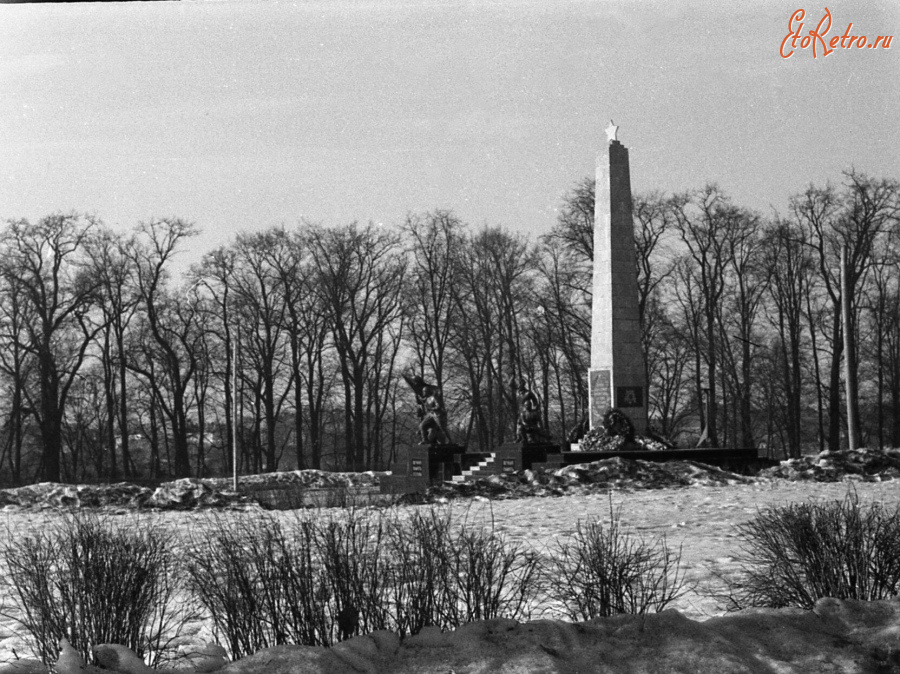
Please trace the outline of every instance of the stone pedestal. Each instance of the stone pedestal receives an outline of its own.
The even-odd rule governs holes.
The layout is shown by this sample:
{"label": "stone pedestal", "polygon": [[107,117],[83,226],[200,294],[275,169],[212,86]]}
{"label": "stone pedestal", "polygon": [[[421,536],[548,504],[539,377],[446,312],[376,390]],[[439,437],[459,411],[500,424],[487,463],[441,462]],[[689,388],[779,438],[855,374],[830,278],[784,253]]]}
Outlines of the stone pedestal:
{"label": "stone pedestal", "polygon": [[521,470],[531,469],[534,464],[541,464],[547,462],[549,457],[561,454],[561,445],[549,442],[544,443],[506,443],[499,446],[496,451],[498,464],[501,472],[513,472]]}
{"label": "stone pedestal", "polygon": [[462,456],[466,451],[464,446],[453,444],[409,446],[408,455],[407,474],[412,477],[424,478],[431,482],[438,482],[450,479],[459,469]]}
{"label": "stone pedestal", "polygon": [[630,417],[638,434],[646,433],[648,412],[646,371],[641,343],[636,264],[628,150],[615,137],[616,127],[609,128],[610,142],[597,159],[596,181],[592,315],[591,362],[589,373],[590,421],[592,428],[597,428],[607,408],[617,407]]}

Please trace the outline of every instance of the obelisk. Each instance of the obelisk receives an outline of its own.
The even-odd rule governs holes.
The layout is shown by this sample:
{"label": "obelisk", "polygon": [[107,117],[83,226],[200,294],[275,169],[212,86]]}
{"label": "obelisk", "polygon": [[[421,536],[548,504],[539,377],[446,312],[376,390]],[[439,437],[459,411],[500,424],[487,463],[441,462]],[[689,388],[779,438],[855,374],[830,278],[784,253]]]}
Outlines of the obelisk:
{"label": "obelisk", "polygon": [[597,157],[595,200],[591,353],[589,376],[590,415],[591,428],[598,427],[605,412],[611,407],[618,408],[630,417],[637,433],[646,433],[648,420],[646,371],[641,342],[636,263],[628,149],[616,139],[618,128],[611,122],[607,129],[608,145]]}

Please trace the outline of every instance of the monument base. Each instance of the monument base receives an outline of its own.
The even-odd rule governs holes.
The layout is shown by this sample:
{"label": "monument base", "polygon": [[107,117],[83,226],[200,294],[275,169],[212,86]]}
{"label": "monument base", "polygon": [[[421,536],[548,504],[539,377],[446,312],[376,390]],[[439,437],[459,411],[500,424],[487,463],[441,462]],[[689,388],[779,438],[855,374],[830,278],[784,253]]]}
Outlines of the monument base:
{"label": "monument base", "polygon": [[381,493],[399,494],[425,491],[429,485],[451,479],[454,474],[459,474],[466,451],[465,446],[454,444],[420,445],[411,444],[404,444],[397,447],[397,462],[391,465],[392,474],[381,479]]}
{"label": "monument base", "polygon": [[608,369],[589,369],[590,428],[594,429],[602,425],[603,417],[610,408],[617,408],[630,419],[637,434],[646,434],[648,426],[648,412],[646,400],[646,390],[640,378],[634,377],[627,379],[623,376],[613,377],[612,370]]}
{"label": "monument base", "polygon": [[536,464],[552,462],[554,456],[560,455],[562,448],[559,444],[548,442],[543,443],[506,443],[499,446],[496,451],[497,457],[497,463],[501,472],[513,472],[532,469]]}
{"label": "monument base", "polygon": [[450,444],[420,445],[410,445],[406,447],[406,475],[415,478],[424,478],[430,483],[450,480],[453,475],[461,472],[462,455],[466,454],[466,447],[452,443]]}

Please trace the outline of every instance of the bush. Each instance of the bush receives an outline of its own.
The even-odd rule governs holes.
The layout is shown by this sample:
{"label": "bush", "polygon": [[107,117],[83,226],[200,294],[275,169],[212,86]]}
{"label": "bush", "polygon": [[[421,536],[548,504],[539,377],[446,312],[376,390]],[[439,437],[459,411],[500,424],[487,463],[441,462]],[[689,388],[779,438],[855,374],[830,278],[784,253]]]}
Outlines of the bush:
{"label": "bush", "polygon": [[539,557],[519,544],[511,544],[491,528],[462,525],[451,546],[453,553],[455,588],[458,612],[455,616],[455,627],[475,620],[483,620],[503,617],[517,620],[530,619],[530,610],[537,593],[537,582],[541,569]]}
{"label": "bush", "polygon": [[214,633],[224,640],[233,659],[244,657],[264,648],[287,643],[326,645],[331,644],[331,623],[327,614],[329,595],[314,557],[316,531],[311,521],[301,519],[291,537],[271,515],[258,519],[214,516],[209,527],[204,528],[202,540],[192,539],[187,565],[189,586],[212,620]]}
{"label": "bush", "polygon": [[383,517],[352,509],[323,517],[321,513],[298,512],[292,521],[282,522],[275,517],[215,519],[202,540],[194,540],[189,555],[188,570],[191,588],[211,618],[216,636],[222,638],[233,659],[243,657],[264,648],[282,644],[329,645],[359,633],[392,628],[394,622],[389,607],[387,582],[390,577],[387,562]]}
{"label": "bush", "polygon": [[453,526],[449,514],[436,509],[416,510],[406,517],[395,511],[359,511],[354,509],[326,516],[298,514],[294,522],[282,524],[272,516],[253,519],[215,521],[208,536],[192,544],[187,568],[191,587],[211,617],[215,632],[236,658],[279,644],[329,645],[353,635],[386,628],[406,636],[433,624],[449,630],[469,621],[497,617],[526,618],[536,591],[539,562],[536,554],[506,542],[492,527]]}
{"label": "bush", "polygon": [[730,581],[730,609],[756,606],[777,608],[791,606],[809,609],[822,597],[871,601],[895,596],[900,588],[900,507],[888,511],[880,503],[862,507],[855,492],[849,492],[844,500],[821,504],[803,503],[768,508],[758,513],[753,520],[737,527],[744,551],[739,577]]}
{"label": "bush", "polygon": [[64,517],[46,529],[25,535],[9,536],[0,551],[8,572],[6,583],[13,610],[3,614],[19,623],[29,634],[34,654],[46,663],[56,662],[60,639],[64,637],[89,661],[93,645],[114,643],[126,646],[155,665],[161,661],[191,616],[182,608],[174,608],[174,595],[180,589],[181,575],[166,544],[167,538],[158,527],[142,522],[113,521],[90,514],[80,513]]}
{"label": "bush", "polygon": [[451,539],[451,523],[449,516],[440,514],[434,507],[426,509],[415,509],[405,522],[396,512],[390,519],[388,540],[393,557],[389,570],[388,599],[392,608],[395,629],[402,635],[417,634],[423,627],[434,625],[449,629],[454,623],[453,568],[453,553]]}
{"label": "bush", "polygon": [[385,527],[382,514],[351,509],[316,522],[315,545],[322,572],[323,592],[332,598],[328,608],[331,616],[333,640],[345,639],[360,633],[392,628],[392,621],[386,599],[389,551],[385,547]]}
{"label": "bush", "polygon": [[680,566],[681,550],[673,551],[667,545],[664,537],[650,542],[626,535],[620,528],[620,510],[615,512],[610,509],[610,523],[605,527],[597,521],[584,523],[579,521],[571,543],[558,543],[556,552],[549,566],[549,592],[551,599],[560,604],[565,615],[574,622],[618,614],[642,614],[653,611],[661,611],[686,591],[684,573]]}
{"label": "bush", "polygon": [[390,552],[395,628],[401,634],[414,634],[429,625],[452,629],[472,621],[502,617],[520,620],[529,618],[531,609],[539,591],[540,559],[535,553],[518,544],[511,544],[490,525],[474,525],[465,520],[457,526],[453,525],[449,512],[432,508],[424,514],[418,510],[405,522],[394,518],[390,531]]}

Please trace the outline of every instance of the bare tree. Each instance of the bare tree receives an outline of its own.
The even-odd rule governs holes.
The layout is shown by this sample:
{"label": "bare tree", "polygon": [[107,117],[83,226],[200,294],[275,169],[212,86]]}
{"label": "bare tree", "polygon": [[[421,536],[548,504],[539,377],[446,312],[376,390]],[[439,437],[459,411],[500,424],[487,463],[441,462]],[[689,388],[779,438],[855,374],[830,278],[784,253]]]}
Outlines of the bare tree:
{"label": "bare tree", "polygon": [[403,293],[407,263],[405,257],[397,254],[400,244],[399,236],[372,225],[362,228],[355,224],[338,228],[310,228],[309,245],[317,270],[315,288],[320,298],[329,308],[331,328],[344,386],[345,458],[347,468],[359,468],[365,464],[367,455],[378,461],[381,449],[378,434],[367,443],[368,430],[379,423],[378,414],[388,409],[380,404],[374,418],[366,414],[374,396],[383,394],[392,382],[378,379],[377,384],[380,390],[374,390],[367,385],[375,373],[392,362],[399,346],[400,322],[404,316]]}
{"label": "bare tree", "polygon": [[98,299],[101,329],[98,338],[104,385],[104,403],[106,407],[106,429],[105,438],[109,451],[111,479],[115,479],[117,474],[116,448],[117,444],[117,426],[124,476],[131,477],[133,464],[130,452],[128,419],[129,411],[125,343],[127,330],[137,308],[139,300],[136,281],[136,266],[128,251],[131,242],[109,231],[102,231],[87,251],[90,257],[99,282]]}
{"label": "bare tree", "polygon": [[[738,430],[731,433],[741,447],[754,448],[753,418],[754,359],[760,349],[757,336],[758,318],[770,277],[765,268],[760,230],[762,225],[759,216],[739,207],[727,214],[732,220],[727,227],[728,287],[724,301],[718,305],[718,321],[721,327],[721,343],[723,347],[723,360],[728,366],[728,372],[733,385],[732,399],[737,401],[735,408]],[[733,339],[739,343],[733,349],[729,342]]]}
{"label": "bare tree", "polygon": [[660,435],[673,441],[682,429],[683,424],[694,408],[690,401],[690,363],[694,350],[689,336],[691,332],[675,322],[676,313],[666,311],[658,296],[653,294],[645,308],[648,325],[653,327],[647,343],[646,361],[648,370],[650,418],[659,424],[656,430]]}
{"label": "bare tree", "polygon": [[25,438],[25,422],[29,409],[26,403],[26,387],[33,378],[36,360],[28,350],[28,327],[34,319],[22,285],[17,275],[11,269],[3,269],[0,278],[0,342],[0,366],[8,384],[9,412],[3,425],[4,443],[0,457],[0,470],[5,459],[9,460],[13,482],[18,485],[23,479],[22,473],[23,449]]}
{"label": "bare tree", "polygon": [[137,269],[137,279],[142,311],[141,324],[136,335],[138,346],[129,362],[129,368],[144,378],[151,387],[155,400],[168,422],[174,451],[174,474],[179,477],[191,476],[188,440],[188,408],[191,402],[189,393],[191,381],[198,367],[197,358],[201,333],[199,322],[202,315],[196,292],[178,295],[168,290],[169,266],[181,242],[196,233],[194,225],[175,218],[150,221],[139,226],[139,237],[130,253]]}
{"label": "bare tree", "polygon": [[239,235],[234,245],[236,253],[232,284],[239,320],[245,327],[241,334],[243,354],[259,381],[259,400],[265,433],[263,448],[266,472],[276,471],[280,456],[276,439],[276,429],[283,405],[293,386],[293,370],[286,366],[290,353],[287,334],[284,329],[287,306],[284,285],[275,260],[282,255],[282,239],[275,231],[269,231],[247,235]]}
{"label": "bare tree", "polygon": [[[705,442],[709,442],[709,429],[707,409],[703,397],[703,389],[709,390],[704,385],[702,362],[703,356],[707,349],[704,310],[705,306],[696,271],[697,263],[690,256],[683,256],[677,259],[673,279],[673,294],[680,313],[673,320],[673,324],[681,326],[679,332],[686,341],[692,366],[689,370],[694,382],[694,404],[689,407],[696,410],[701,426],[706,432]],[[668,345],[661,345],[661,350],[665,351]],[[651,357],[650,364],[656,359]]]}
{"label": "bare tree", "polygon": [[499,228],[486,228],[466,239],[465,253],[460,256],[455,297],[460,318],[454,330],[454,345],[459,351],[470,388],[471,401],[480,447],[485,448],[501,443],[513,432],[518,411],[516,385],[529,368],[523,357],[522,330],[535,306],[537,253],[523,238],[511,235]]}
{"label": "bare tree", "polygon": [[[438,210],[422,215],[408,215],[403,229],[411,240],[410,250],[411,266],[409,281],[411,298],[408,337],[413,349],[419,374],[424,376],[427,368],[437,387],[444,393],[445,401],[449,399],[445,390],[448,379],[447,369],[449,357],[448,352],[453,328],[458,319],[459,304],[454,301],[454,288],[459,282],[459,257],[461,253],[463,223],[449,211]],[[446,406],[440,419],[441,427],[448,432]]]}
{"label": "bare tree", "polygon": [[768,228],[763,237],[766,270],[770,281],[768,292],[771,301],[768,313],[770,324],[776,329],[780,379],[786,403],[783,422],[787,439],[787,453],[792,457],[800,457],[803,435],[802,417],[803,403],[803,391],[802,380],[805,351],[803,344],[805,304],[812,280],[813,263],[801,229],[787,221],[778,221]]}
{"label": "bare tree", "polygon": [[643,325],[648,322],[646,307],[649,300],[674,270],[674,264],[665,241],[674,230],[676,219],[672,201],[659,192],[651,192],[646,194],[636,194],[633,199],[633,209],[635,236],[635,249],[638,283],[638,300],[639,316]]}
{"label": "bare tree", "polygon": [[101,367],[83,367],[75,379],[70,391],[63,427],[64,446],[67,450],[61,463],[61,468],[64,479],[68,482],[83,482],[91,472],[98,477],[106,474],[107,451],[103,441],[104,429],[109,428],[109,420],[105,417],[109,410],[105,404],[105,377]]}
{"label": "bare tree", "polygon": [[736,208],[716,185],[710,184],[700,190],[675,196],[672,202],[677,228],[686,247],[692,264],[691,269],[699,295],[705,347],[703,354],[707,369],[707,382],[710,400],[707,424],[709,442],[714,447],[719,445],[717,415],[718,338],[717,321],[718,308],[726,289],[726,271],[730,262],[729,238],[731,229],[740,221]]}
{"label": "bare tree", "polygon": [[309,466],[318,470],[322,465],[324,425],[324,405],[333,380],[326,367],[327,353],[332,350],[329,340],[330,327],[328,306],[316,289],[317,275],[315,261],[310,253],[309,239],[305,230],[301,229],[291,234],[280,230],[281,241],[278,255],[273,257],[272,263],[279,275],[286,301],[285,329],[289,337],[294,386],[296,458],[298,468],[307,467],[303,446],[304,396],[309,440]]}
{"label": "bare tree", "polygon": [[[830,307],[831,331],[826,336],[831,342],[831,360],[829,374],[828,448],[836,451],[840,446],[841,405],[840,401],[841,359],[843,355],[851,360],[851,370],[855,372],[856,354],[843,354],[843,334],[841,326],[841,285],[838,272],[841,247],[846,247],[848,259],[847,283],[850,290],[851,317],[852,329],[857,330],[859,305],[865,282],[874,261],[873,254],[877,249],[878,243],[888,231],[897,226],[900,209],[900,188],[895,180],[877,180],[853,171],[845,172],[846,182],[842,193],[829,184],[824,188],[809,187],[803,194],[791,199],[791,211],[795,221],[806,233],[807,245],[811,248]],[[850,402],[858,410],[858,399]]]}
{"label": "bare tree", "polygon": [[56,215],[43,218],[36,225],[24,220],[11,221],[1,236],[3,274],[16,276],[22,299],[29,304],[28,323],[24,327],[22,349],[35,358],[38,382],[38,400],[28,401],[41,429],[43,480],[58,482],[61,476],[60,465],[63,443],[62,431],[68,395],[90,344],[100,327],[91,324],[88,314],[94,308],[99,282],[84,252],[98,225],[93,219],[74,215]]}
{"label": "bare tree", "polygon": [[211,344],[207,347],[210,353],[209,372],[209,386],[221,396],[221,407],[223,412],[225,429],[222,447],[225,465],[229,471],[234,470],[232,452],[236,422],[233,418],[233,393],[232,388],[234,363],[233,358],[236,323],[232,285],[236,254],[233,248],[222,246],[206,254],[198,265],[190,269],[191,286],[207,289],[208,300],[199,305],[204,314],[203,323],[208,340],[215,341],[217,349]]}
{"label": "bare tree", "polygon": [[557,241],[574,256],[580,259],[589,261],[593,260],[595,204],[595,178],[588,177],[584,179],[564,195],[556,224],[548,237]]}
{"label": "bare tree", "polygon": [[557,240],[546,238],[540,250],[538,265],[540,277],[539,305],[543,310],[543,327],[549,340],[546,348],[557,353],[551,362],[557,386],[557,398],[561,424],[564,429],[574,425],[578,419],[586,418],[588,406],[587,380],[585,374],[588,370],[591,321],[590,294],[581,286],[579,270],[573,268]]}
{"label": "bare tree", "polygon": [[[897,332],[900,327],[900,266],[900,231],[894,229],[889,232],[880,248],[876,253],[869,282],[864,289],[860,305],[861,312],[860,323],[869,329],[866,338],[860,340],[861,365],[865,368],[867,376],[861,377],[862,382],[874,378],[875,434],[880,448],[886,446],[886,412],[891,415],[890,446],[897,446],[900,442],[900,389],[897,384],[900,377],[898,370],[897,345],[899,341]],[[890,393],[891,405],[885,406],[885,393]]]}

